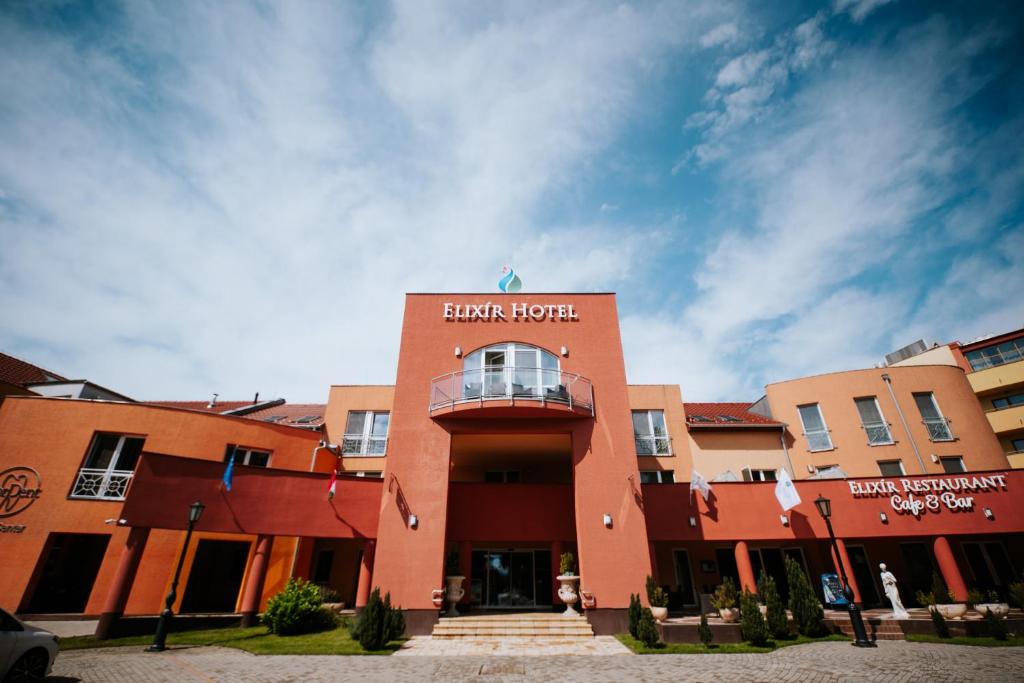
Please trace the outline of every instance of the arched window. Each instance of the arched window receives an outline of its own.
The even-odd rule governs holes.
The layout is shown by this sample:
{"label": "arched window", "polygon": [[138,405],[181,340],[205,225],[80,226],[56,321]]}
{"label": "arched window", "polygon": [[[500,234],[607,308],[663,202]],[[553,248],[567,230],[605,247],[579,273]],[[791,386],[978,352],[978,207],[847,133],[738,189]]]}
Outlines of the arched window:
{"label": "arched window", "polygon": [[514,396],[560,399],[566,390],[561,386],[558,357],[544,349],[520,343],[508,342],[481,348],[465,356],[463,362],[464,396],[468,398],[481,396],[490,397]]}

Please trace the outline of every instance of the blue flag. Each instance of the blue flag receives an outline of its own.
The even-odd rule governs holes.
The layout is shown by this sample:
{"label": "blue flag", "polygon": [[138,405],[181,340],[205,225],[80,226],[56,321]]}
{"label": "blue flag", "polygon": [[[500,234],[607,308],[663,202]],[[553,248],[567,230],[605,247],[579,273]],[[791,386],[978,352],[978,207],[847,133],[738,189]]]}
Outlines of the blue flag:
{"label": "blue flag", "polygon": [[236,447],[232,452],[227,463],[222,479],[223,486],[227,491],[231,491],[232,485],[233,468],[234,464]]}

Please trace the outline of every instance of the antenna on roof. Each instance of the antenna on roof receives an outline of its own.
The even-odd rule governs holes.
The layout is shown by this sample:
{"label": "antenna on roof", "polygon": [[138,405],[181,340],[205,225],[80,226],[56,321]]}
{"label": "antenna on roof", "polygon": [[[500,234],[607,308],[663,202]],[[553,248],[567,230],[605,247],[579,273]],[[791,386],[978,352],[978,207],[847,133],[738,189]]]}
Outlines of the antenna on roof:
{"label": "antenna on roof", "polygon": [[216,406],[217,399],[219,394],[217,393],[213,393],[212,397],[208,405],[207,404],[207,408],[212,408]]}
{"label": "antenna on roof", "polygon": [[258,402],[259,396],[259,392],[256,392],[254,397],[253,404],[257,404]]}

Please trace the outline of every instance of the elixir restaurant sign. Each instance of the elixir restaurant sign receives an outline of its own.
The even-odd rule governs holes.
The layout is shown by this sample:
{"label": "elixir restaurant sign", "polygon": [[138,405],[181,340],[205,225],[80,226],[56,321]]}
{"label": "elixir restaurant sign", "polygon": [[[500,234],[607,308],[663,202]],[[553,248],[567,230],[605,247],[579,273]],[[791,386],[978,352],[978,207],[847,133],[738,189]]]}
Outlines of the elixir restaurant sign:
{"label": "elixir restaurant sign", "polygon": [[[25,467],[12,467],[0,472],[0,518],[10,517],[24,511],[38,499],[42,491],[40,475],[33,469]],[[0,522],[0,533],[22,533],[25,529],[25,525],[7,525]]]}
{"label": "elixir restaurant sign", "polygon": [[1001,492],[1007,490],[1005,474],[993,474],[978,476],[956,476],[933,478],[862,481],[848,481],[853,498],[888,498],[893,509],[899,514],[908,514],[918,517],[925,513],[938,513],[944,508],[954,512],[961,511],[969,512],[974,511],[974,497],[970,494],[978,492]]}
{"label": "elixir restaurant sign", "polygon": [[466,322],[479,321],[487,322],[496,321],[578,321],[579,317],[572,304],[544,304],[512,303],[507,311],[504,305],[488,302],[481,304],[458,304],[446,301],[443,305],[443,318],[448,321]]}

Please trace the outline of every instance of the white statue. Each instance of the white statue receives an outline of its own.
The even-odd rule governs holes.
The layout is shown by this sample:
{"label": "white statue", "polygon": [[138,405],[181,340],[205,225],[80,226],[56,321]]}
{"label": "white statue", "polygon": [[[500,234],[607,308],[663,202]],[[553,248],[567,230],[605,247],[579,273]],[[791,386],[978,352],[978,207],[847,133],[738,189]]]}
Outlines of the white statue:
{"label": "white statue", "polygon": [[908,619],[911,617],[902,604],[897,587],[897,581],[894,575],[888,571],[885,564],[881,563],[878,567],[882,570],[880,575],[885,594],[892,604],[893,610],[893,618],[898,619]]}

